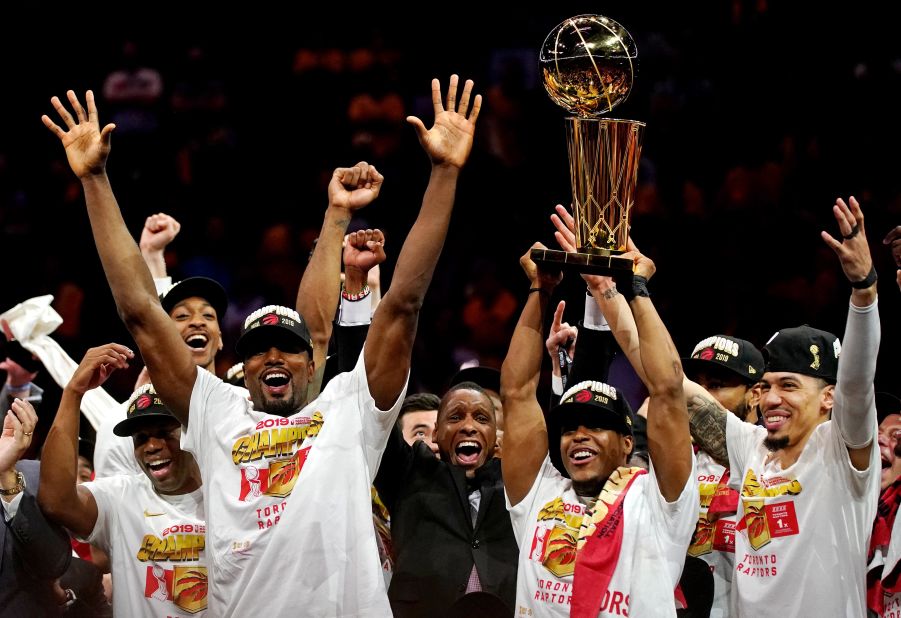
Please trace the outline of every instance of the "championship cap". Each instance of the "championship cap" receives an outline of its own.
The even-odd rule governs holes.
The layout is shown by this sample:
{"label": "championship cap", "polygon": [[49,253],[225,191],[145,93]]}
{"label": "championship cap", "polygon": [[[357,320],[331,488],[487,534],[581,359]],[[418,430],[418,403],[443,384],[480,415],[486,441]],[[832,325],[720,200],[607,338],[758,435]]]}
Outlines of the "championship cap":
{"label": "championship cap", "polygon": [[165,405],[150,383],[141,386],[133,393],[127,404],[127,418],[114,426],[113,433],[118,436],[125,437],[130,437],[149,419],[172,419],[176,418]]}
{"label": "championship cap", "polygon": [[223,287],[217,282],[209,277],[190,277],[175,283],[159,297],[165,312],[170,313],[175,306],[184,299],[192,297],[198,297],[207,301],[216,312],[218,320],[222,320],[227,309],[228,304],[227,295]]}
{"label": "championship cap", "polygon": [[627,401],[615,387],[599,381],[586,380],[570,387],[561,397],[559,404],[550,410],[546,418],[549,441],[549,455],[553,464],[563,475],[568,477],[561,455],[558,440],[564,427],[580,425],[612,430],[624,435],[632,436],[632,411]]}
{"label": "championship cap", "polygon": [[303,345],[312,355],[313,347],[311,336],[305,322],[296,310],[278,305],[267,305],[253,312],[245,319],[240,336],[235,345],[236,351],[241,358],[246,358],[251,352],[256,344],[267,336],[276,341],[293,341]]}
{"label": "championship cap", "polygon": [[823,379],[834,384],[837,378],[838,360],[841,350],[840,341],[834,334],[805,325],[798,327],[783,329],[775,333],[763,348],[766,372],[791,372]]}
{"label": "championship cap", "polygon": [[752,384],[760,380],[764,369],[764,360],[762,354],[753,344],[746,340],[724,335],[716,335],[704,339],[695,346],[689,358],[682,358],[682,364],[685,371],[691,379],[697,372],[708,370],[714,366],[721,367],[738,375],[748,384]]}

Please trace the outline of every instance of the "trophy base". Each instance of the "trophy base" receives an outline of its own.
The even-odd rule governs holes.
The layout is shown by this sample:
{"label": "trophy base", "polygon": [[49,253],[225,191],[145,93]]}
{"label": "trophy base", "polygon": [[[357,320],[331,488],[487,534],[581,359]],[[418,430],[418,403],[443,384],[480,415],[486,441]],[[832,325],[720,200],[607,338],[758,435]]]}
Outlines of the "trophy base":
{"label": "trophy base", "polygon": [[633,262],[614,253],[600,250],[604,253],[569,253],[561,250],[541,249],[532,249],[530,254],[531,260],[547,269],[557,269],[595,275],[609,276],[619,280],[631,280],[633,273]]}

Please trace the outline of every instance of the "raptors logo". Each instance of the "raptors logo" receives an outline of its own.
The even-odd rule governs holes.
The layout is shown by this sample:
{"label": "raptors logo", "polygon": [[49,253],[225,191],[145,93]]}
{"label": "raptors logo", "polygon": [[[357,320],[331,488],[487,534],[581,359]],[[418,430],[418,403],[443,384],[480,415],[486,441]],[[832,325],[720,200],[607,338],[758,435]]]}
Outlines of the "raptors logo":
{"label": "raptors logo", "polygon": [[579,392],[575,394],[574,398],[575,402],[584,403],[591,401],[593,396],[591,391],[586,389]]}
{"label": "raptors logo", "polygon": [[266,325],[275,325],[279,323],[279,317],[274,314],[268,314],[261,319],[261,324]]}
{"label": "raptors logo", "polygon": [[706,348],[700,353],[698,357],[702,360],[708,361],[713,359],[715,354],[713,348]]}
{"label": "raptors logo", "polygon": [[136,409],[140,410],[148,408],[153,402],[153,398],[147,394],[139,396],[135,403]]}

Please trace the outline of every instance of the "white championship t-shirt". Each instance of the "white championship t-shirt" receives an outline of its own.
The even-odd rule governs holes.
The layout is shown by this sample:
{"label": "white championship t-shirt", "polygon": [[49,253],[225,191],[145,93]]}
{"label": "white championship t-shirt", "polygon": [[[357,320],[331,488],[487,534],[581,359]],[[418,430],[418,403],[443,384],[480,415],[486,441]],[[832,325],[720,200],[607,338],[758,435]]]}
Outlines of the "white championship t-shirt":
{"label": "white championship t-shirt", "polygon": [[93,495],[98,507],[98,519],[86,542],[96,545],[109,554],[114,585],[113,610],[115,616],[158,618],[179,618],[204,615],[207,604],[208,580],[205,553],[205,524],[201,489],[179,496],[163,496],[155,492],[149,479],[143,473],[139,475],[122,475],[100,479],[83,484]]}
{"label": "white championship t-shirt", "polygon": [[743,422],[732,414],[727,416],[727,440],[732,482],[741,486],[735,533],[735,566],[732,597],[735,615],[772,616],[865,616],[865,575],[868,544],[878,499],[880,476],[880,457],[878,448],[872,448],[868,470],[858,471],[852,466],[847,448],[835,424],[830,420],[815,427],[797,462],[783,470],[776,461],[768,461],[770,453],[763,444],[766,429]]}
{"label": "white championship t-shirt", "polygon": [[370,487],[405,394],[405,387],[389,411],[379,411],[369,392],[363,354],[353,371],[335,376],[317,399],[289,418],[254,411],[251,403],[210,373],[199,368],[191,399],[189,424],[182,438],[182,448],[193,453],[200,467],[208,516],[207,553],[210,570],[210,613],[216,616],[253,616],[261,612],[275,616],[391,616],[373,528]]}
{"label": "white championship t-shirt", "polygon": [[[660,493],[652,464],[649,473],[639,476],[632,483],[623,502],[623,538],[618,564],[602,601],[599,617],[636,616],[640,617],[675,616],[674,589],[678,583],[697,518],[697,486],[694,469],[676,502],[667,503]],[[507,502],[515,537],[520,548],[514,616],[527,616],[553,618],[569,617],[579,529],[586,509],[572,488],[571,480],[562,476],[547,457],[527,496],[513,508]]]}
{"label": "white championship t-shirt", "polygon": [[698,482],[700,502],[700,512],[694,536],[688,550],[688,554],[702,559],[709,565],[714,581],[714,597],[710,618],[724,618],[730,616],[730,603],[731,583],[733,578],[735,550],[734,530],[735,526],[734,515],[720,517],[711,522],[708,518],[708,510],[726,469],[714,461],[704,450],[699,450],[696,455],[696,477]]}

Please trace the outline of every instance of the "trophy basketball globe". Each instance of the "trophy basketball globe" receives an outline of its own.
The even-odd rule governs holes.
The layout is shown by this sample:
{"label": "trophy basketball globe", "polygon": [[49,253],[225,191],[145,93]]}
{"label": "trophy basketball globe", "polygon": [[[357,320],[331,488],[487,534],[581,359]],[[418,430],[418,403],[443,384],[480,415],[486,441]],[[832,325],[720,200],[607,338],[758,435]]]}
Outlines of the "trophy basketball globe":
{"label": "trophy basketball globe", "polygon": [[545,88],[553,101],[572,114],[566,121],[576,247],[576,253],[536,248],[531,255],[533,260],[546,266],[575,270],[584,273],[630,278],[632,274],[632,261],[620,256],[626,249],[640,157],[644,123],[631,120],[600,118],[626,99],[632,87],[637,61],[637,49],[631,36],[622,25],[607,17],[596,15],[580,15],[566,20],[553,29],[544,41],[539,58]]}

